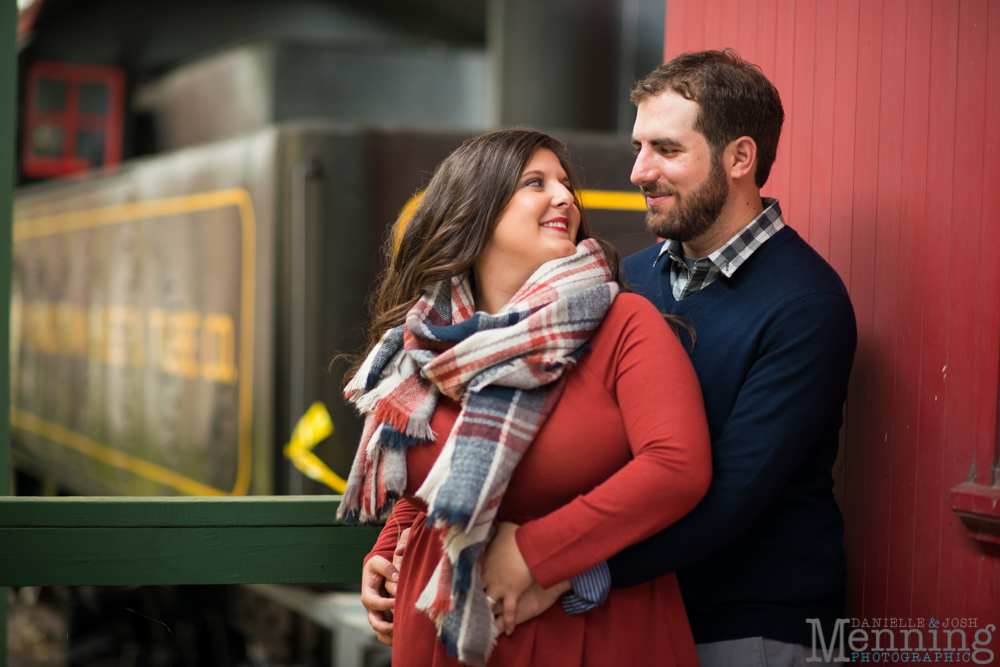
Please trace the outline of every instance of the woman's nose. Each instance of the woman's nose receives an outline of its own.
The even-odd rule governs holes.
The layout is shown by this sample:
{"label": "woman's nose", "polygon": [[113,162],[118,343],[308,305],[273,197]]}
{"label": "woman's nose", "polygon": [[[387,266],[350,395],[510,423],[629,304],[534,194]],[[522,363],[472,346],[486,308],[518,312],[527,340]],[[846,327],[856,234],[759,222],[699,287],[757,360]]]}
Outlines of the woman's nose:
{"label": "woman's nose", "polygon": [[557,207],[566,207],[575,203],[575,197],[573,191],[561,183],[556,186],[557,190],[553,198],[553,205]]}

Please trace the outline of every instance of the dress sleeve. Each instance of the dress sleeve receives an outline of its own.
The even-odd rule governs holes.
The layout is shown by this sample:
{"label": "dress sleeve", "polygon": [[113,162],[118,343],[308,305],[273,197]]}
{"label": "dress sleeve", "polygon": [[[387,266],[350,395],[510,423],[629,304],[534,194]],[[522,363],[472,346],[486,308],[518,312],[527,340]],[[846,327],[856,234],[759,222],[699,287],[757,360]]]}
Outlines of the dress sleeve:
{"label": "dress sleeve", "polygon": [[378,555],[391,562],[400,534],[412,525],[419,514],[419,510],[404,499],[400,499],[396,503],[380,534],[378,539],[370,552],[364,559],[364,565],[374,556]]}
{"label": "dress sleeve", "polygon": [[846,394],[857,338],[853,309],[846,295],[816,294],[800,298],[785,307],[763,336],[759,354],[742,385],[730,415],[713,444],[714,458],[713,478],[709,492],[695,510],[655,536],[630,547],[609,561],[613,587],[625,587],[643,583],[702,559],[739,537],[759,518],[783,488],[828,424],[840,414]]}
{"label": "dress sleeve", "polygon": [[611,331],[614,350],[611,356],[611,388],[622,416],[633,459],[592,490],[542,518],[525,523],[515,532],[518,546],[536,580],[545,588],[564,581],[611,557],[625,547],[657,533],[690,511],[706,493],[711,475],[711,455],[709,433],[699,383],[687,354],[654,306],[636,297]]}

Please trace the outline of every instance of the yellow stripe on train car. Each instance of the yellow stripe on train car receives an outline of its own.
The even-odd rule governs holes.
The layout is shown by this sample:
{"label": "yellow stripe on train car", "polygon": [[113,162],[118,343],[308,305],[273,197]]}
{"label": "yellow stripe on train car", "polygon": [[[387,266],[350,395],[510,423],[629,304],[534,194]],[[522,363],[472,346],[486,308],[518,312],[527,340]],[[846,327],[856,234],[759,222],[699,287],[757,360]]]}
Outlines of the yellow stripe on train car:
{"label": "yellow stripe on train car", "polygon": [[[637,211],[646,212],[646,203],[645,198],[641,193],[637,192],[583,189],[579,193],[579,200],[582,206],[589,209],[604,210]],[[393,242],[394,249],[398,249],[403,234],[408,224],[416,211],[424,191],[421,190],[408,199],[404,206],[400,209],[394,231]]]}

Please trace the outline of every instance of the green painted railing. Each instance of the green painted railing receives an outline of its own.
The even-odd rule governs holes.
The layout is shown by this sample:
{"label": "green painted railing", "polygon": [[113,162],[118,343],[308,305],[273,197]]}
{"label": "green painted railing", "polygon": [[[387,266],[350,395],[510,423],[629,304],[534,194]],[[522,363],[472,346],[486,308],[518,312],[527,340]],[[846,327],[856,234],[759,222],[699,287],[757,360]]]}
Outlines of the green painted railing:
{"label": "green painted railing", "polygon": [[378,529],[339,526],[335,520],[338,500],[325,495],[286,497],[198,498],[130,498],[106,497],[44,498],[0,497],[0,586],[47,585],[119,585],[359,582],[362,560],[376,540]]}

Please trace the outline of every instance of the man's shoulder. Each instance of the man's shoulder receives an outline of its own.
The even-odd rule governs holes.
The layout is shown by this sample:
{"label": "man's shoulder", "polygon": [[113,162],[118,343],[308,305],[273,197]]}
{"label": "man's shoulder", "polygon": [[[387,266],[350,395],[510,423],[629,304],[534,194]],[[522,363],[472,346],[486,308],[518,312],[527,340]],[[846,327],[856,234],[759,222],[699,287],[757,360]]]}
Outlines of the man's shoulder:
{"label": "man's shoulder", "polygon": [[626,257],[622,262],[622,267],[626,276],[637,276],[652,272],[656,260],[662,248],[663,242],[657,242],[657,243]]}
{"label": "man's shoulder", "polygon": [[786,226],[759,249],[754,255],[741,276],[739,270],[736,275],[742,278],[747,287],[760,287],[776,296],[781,295],[789,299],[810,294],[828,294],[849,298],[847,290],[837,271],[791,227]]}

